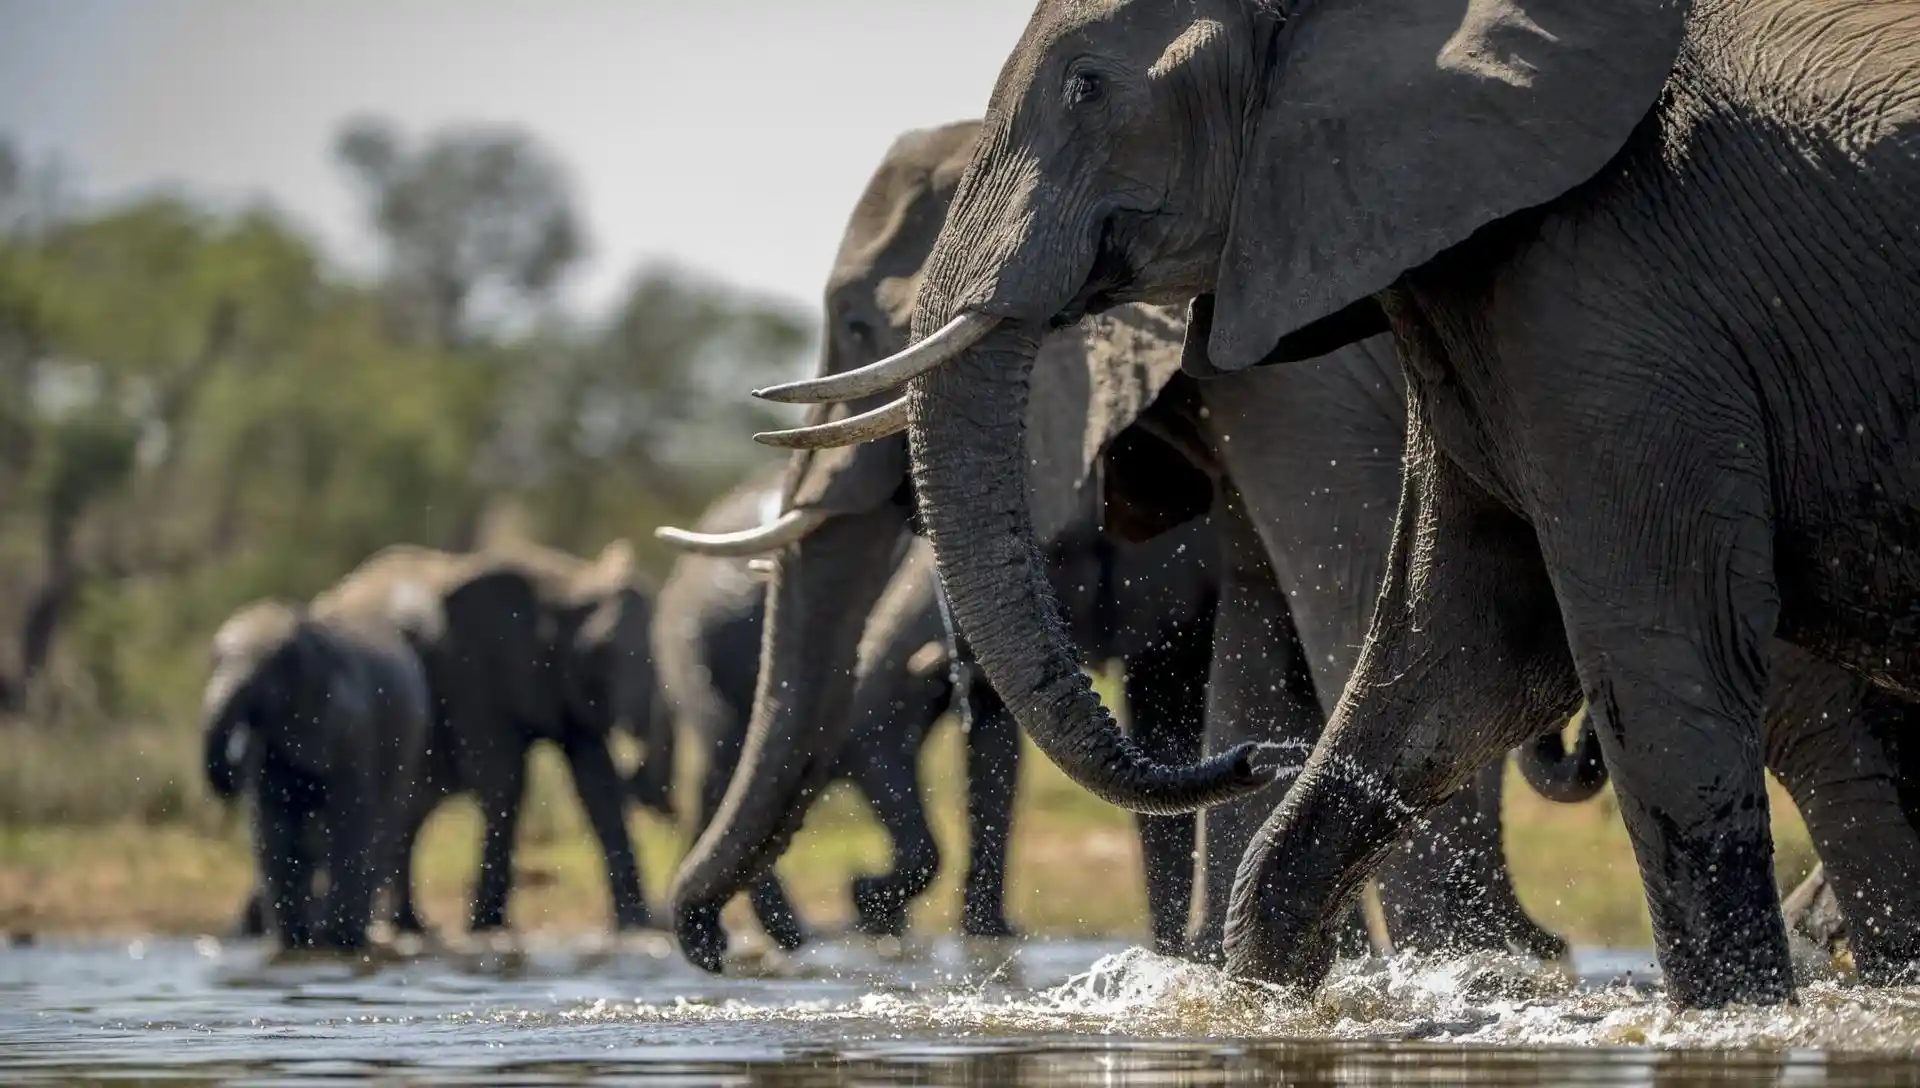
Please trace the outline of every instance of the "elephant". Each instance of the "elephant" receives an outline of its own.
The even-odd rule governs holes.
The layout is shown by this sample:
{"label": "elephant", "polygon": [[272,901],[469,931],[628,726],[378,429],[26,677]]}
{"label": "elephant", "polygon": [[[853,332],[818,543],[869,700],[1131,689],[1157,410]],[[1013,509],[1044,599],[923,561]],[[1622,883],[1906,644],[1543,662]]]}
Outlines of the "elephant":
{"label": "elephant", "polygon": [[[203,699],[205,763],[210,789],[219,797],[248,799],[261,930],[274,936],[282,948],[363,949],[379,889],[405,873],[397,842],[409,792],[424,760],[430,731],[429,700],[423,666],[399,632],[381,616],[313,610],[291,602],[271,598],[246,604],[227,619],[213,637],[212,668]],[[326,891],[315,888],[324,870]]]}
{"label": "elephant", "polygon": [[[1077,781],[1136,809],[1211,801],[1260,789],[1268,776],[1239,750],[1181,769],[1157,766],[1112,730],[1047,616],[1048,587],[1021,498],[1022,399],[1044,331],[1129,302],[1189,307],[1181,371],[1203,381],[1306,360],[1387,333],[1406,373],[1405,480],[1368,635],[1327,730],[1239,868],[1225,942],[1233,975],[1304,988],[1324,979],[1341,911],[1401,834],[1504,752],[1586,702],[1636,852],[1670,1000],[1683,1008],[1786,1001],[1794,990],[1765,813],[1762,722],[1777,636],[1891,694],[1920,694],[1920,451],[1912,421],[1920,411],[1920,154],[1920,23],[1910,2],[1488,0],[1484,2],[1200,0],[1187,4],[1042,0],[996,83],[982,134],[918,283],[909,351],[787,395],[871,402],[858,438],[908,431],[915,493],[959,627],[1023,726]],[[1877,932],[1882,975],[1902,976],[1920,948],[1920,929],[1901,917]],[[1913,880],[1895,857],[1874,883]]]}
{"label": "elephant", "polygon": [[[841,752],[828,779],[852,781],[868,800],[894,844],[892,873],[858,878],[852,891],[858,931],[896,936],[904,931],[906,907],[936,876],[940,857],[919,798],[918,753],[926,733],[953,701],[942,625],[931,594],[931,563],[924,561],[902,563],[869,624],[858,667],[851,713],[856,725],[854,739]],[[652,629],[652,648],[663,700],[677,732],[698,740],[705,757],[696,827],[704,828],[718,811],[745,741],[762,640],[764,589],[745,561],[684,552],[676,559],[658,597]],[[713,503],[694,526],[709,534],[739,531],[759,524],[780,500],[780,471],[755,472]],[[793,950],[805,942],[803,927],[779,881],[769,870],[753,882],[748,896],[762,928],[781,946]],[[971,743],[987,739],[985,732],[968,737]]]}
{"label": "elephant", "polygon": [[[1183,320],[1163,310],[1133,309],[1041,345],[1050,360],[1030,397],[1036,426],[1021,436],[1030,464],[1048,466],[1027,482],[1056,620],[1078,660],[1123,659],[1133,723],[1132,749],[1177,764],[1199,757],[1206,723],[1228,717],[1207,709],[1222,674],[1290,651],[1293,624],[1281,594],[1261,589],[1272,580],[1258,542],[1226,539],[1202,505],[1174,527],[1156,526],[1157,514],[1087,485],[1110,459],[1125,463],[1141,443],[1129,426],[1177,370]],[[790,464],[784,495],[759,528],[690,534],[665,528],[669,541],[718,554],[774,553],[773,613],[749,735],[766,737],[731,783],[740,807],[721,811],[680,868],[674,893],[676,931],[690,959],[712,968],[725,945],[715,920],[719,904],[777,856],[845,729],[832,709],[861,609],[876,596],[911,521],[905,443],[892,439],[838,450],[801,450]],[[827,291],[828,334],[822,373],[836,375],[905,343],[915,283],[981,123],[960,122],[900,137],[856,206]],[[1455,947],[1509,947],[1552,956],[1566,948],[1521,910],[1500,855],[1500,777],[1496,767],[1476,794],[1440,818],[1387,877],[1384,895],[1410,939]],[[1216,957],[1232,870],[1216,862],[1208,867],[1202,926],[1185,934],[1193,877],[1194,803],[1153,808],[1140,823],[1156,948]],[[1281,723],[1287,741],[1304,753],[1324,718],[1304,662],[1284,688],[1261,698],[1259,722]],[[1269,796],[1207,813],[1206,856],[1232,859],[1273,802]],[[864,437],[874,418],[820,409],[811,425],[844,440]],[[976,723],[1004,712],[991,686],[975,684],[973,701],[993,701]],[[1231,759],[1242,759],[1260,737],[1235,737]],[[1269,692],[1265,677],[1246,690]]]}
{"label": "elephant", "polygon": [[[614,540],[592,562],[532,543],[514,543],[465,554],[400,543],[378,551],[314,599],[315,606],[391,616],[420,655],[433,698],[434,728],[429,772],[412,792],[412,808],[401,830],[401,848],[407,856],[425,819],[445,796],[466,790],[475,793],[485,822],[481,867],[468,924],[475,932],[503,928],[512,882],[512,851],[530,747],[540,739],[557,743],[568,760],[577,794],[606,857],[615,927],[624,930],[650,926],[651,916],[641,891],[636,854],[625,822],[626,801],[635,797],[669,815],[673,743],[664,722],[654,720],[655,678],[647,640],[654,605],[625,540]],[[628,730],[645,745],[644,762],[629,781],[620,777],[608,745],[614,729]],[[404,931],[422,928],[408,884],[402,883],[396,922]]]}

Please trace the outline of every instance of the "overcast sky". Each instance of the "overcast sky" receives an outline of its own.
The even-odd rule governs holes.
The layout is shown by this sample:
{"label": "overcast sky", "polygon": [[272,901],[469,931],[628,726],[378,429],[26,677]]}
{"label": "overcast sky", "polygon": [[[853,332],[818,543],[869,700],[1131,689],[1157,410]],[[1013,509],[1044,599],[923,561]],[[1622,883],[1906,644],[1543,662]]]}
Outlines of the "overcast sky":
{"label": "overcast sky", "polygon": [[331,138],[343,117],[367,111],[391,117],[411,136],[456,120],[511,122],[536,132],[571,169],[596,250],[572,286],[576,304],[598,308],[642,260],[663,258],[813,307],[843,224],[864,181],[893,138],[903,130],[980,115],[1000,66],[1031,14],[1033,0],[7,0],[0,0],[0,127],[35,156],[56,152],[76,171],[89,196],[115,196],[158,184],[179,183],[224,200],[267,195],[348,262],[364,263],[372,252],[344,176],[328,157]]}

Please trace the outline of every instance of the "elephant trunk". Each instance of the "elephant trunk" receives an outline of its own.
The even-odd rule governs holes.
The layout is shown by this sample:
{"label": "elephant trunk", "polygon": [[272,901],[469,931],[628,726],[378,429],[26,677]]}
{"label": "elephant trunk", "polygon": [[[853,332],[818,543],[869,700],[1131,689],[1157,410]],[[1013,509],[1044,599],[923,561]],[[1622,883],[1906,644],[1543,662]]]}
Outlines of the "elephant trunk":
{"label": "elephant trunk", "polygon": [[834,518],[780,556],[769,583],[753,709],[740,757],[719,807],[679,867],[671,897],[676,936],[684,954],[699,967],[718,972],[727,941],[718,919],[727,901],[773,865],[797,829],[809,804],[826,780],[846,735],[854,656],[868,613],[887,583],[905,524],[905,508],[889,504],[868,512]]}
{"label": "elephant trunk", "polygon": [[1550,801],[1561,803],[1579,803],[1595,797],[1608,782],[1608,773],[1602,757],[1599,740],[1588,719],[1583,714],[1574,748],[1567,750],[1560,729],[1543,734],[1518,751],[1517,758],[1522,776],[1534,790]]}
{"label": "elephant trunk", "polygon": [[1009,322],[941,369],[918,378],[912,396],[912,458],[921,518],[928,531],[957,624],[990,682],[1040,749],[1071,778],[1106,801],[1140,813],[1169,814],[1191,811],[1257,790],[1270,780],[1252,764],[1256,746],[1248,744],[1188,768],[1157,764],[1117,728],[1082,671],[1044,567],[1027,500],[1025,441],[1028,382],[1039,344],[1027,329]]}

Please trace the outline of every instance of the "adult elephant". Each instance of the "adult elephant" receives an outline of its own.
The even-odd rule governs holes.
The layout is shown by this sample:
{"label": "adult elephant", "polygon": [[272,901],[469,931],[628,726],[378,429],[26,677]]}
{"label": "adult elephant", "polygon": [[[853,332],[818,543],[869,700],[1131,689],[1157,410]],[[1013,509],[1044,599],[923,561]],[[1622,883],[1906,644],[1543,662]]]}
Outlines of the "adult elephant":
{"label": "adult elephant", "polygon": [[[409,852],[420,826],[444,795],[470,789],[478,800],[485,826],[480,872],[468,924],[474,932],[504,927],[512,880],[512,851],[530,747],[541,739],[557,743],[567,759],[577,794],[606,857],[615,927],[625,929],[648,926],[651,916],[641,893],[636,856],[625,822],[625,803],[637,788],[620,777],[608,745],[614,729],[627,729],[645,743],[647,761],[664,765],[658,774],[644,766],[635,776],[642,797],[670,814],[664,783],[670,781],[671,739],[652,713],[656,685],[647,641],[653,602],[636,574],[627,542],[616,539],[591,561],[532,544],[514,544],[472,553],[451,553],[413,545],[393,545],[375,554],[315,599],[315,607],[391,615],[419,652],[435,702],[433,772],[414,793],[414,808],[403,830],[402,849]],[[404,895],[398,923],[404,928],[420,927],[409,895]]]}
{"label": "adult elephant", "polygon": [[[1151,454],[1127,428],[1177,368],[1181,321],[1165,311],[1135,309],[1049,339],[1028,412],[1038,423],[1021,438],[1030,463],[1047,467],[1025,483],[1057,615],[1077,660],[1124,659],[1135,746],[1171,763],[1191,761],[1200,751],[1209,679],[1289,654],[1293,635],[1285,599],[1265,589],[1267,559],[1243,532],[1226,540],[1205,519],[1150,539],[1207,511],[1207,483],[1199,480],[1200,505],[1165,522],[1162,512],[1090,486],[1101,462]],[[796,454],[779,515],[755,530],[663,535],[685,546],[738,555],[779,551],[747,760],[732,784],[739,808],[723,809],[683,865],[676,887],[676,927],[691,958],[715,966],[723,943],[715,919],[719,904],[776,857],[845,733],[838,696],[861,607],[875,596],[907,531],[911,496],[903,441],[885,438],[862,447]],[[843,373],[906,342],[912,290],[980,125],[964,122],[905,135],[894,147],[856,206],[828,291],[826,374]],[[1565,947],[1521,911],[1499,855],[1497,771],[1389,875],[1386,900],[1402,910],[1411,935],[1454,946],[1507,946],[1553,955]],[[1193,820],[1180,812],[1214,795],[1202,790],[1159,808],[1140,822],[1156,946],[1169,951],[1184,947],[1194,848]],[[1303,665],[1284,686],[1247,685],[1246,709],[1304,754],[1324,718]],[[1208,814],[1208,856],[1232,859],[1273,802],[1269,796]],[[1231,870],[1217,862],[1208,868],[1206,923],[1194,938],[1201,955],[1217,948]],[[820,409],[811,418],[831,436],[856,439],[877,423],[874,416]],[[1235,586],[1229,617],[1213,620],[1222,576]],[[975,722],[997,721],[998,696],[979,684],[975,699],[994,701]],[[1252,745],[1218,738],[1240,760]]]}
{"label": "adult elephant", "polygon": [[203,700],[205,767],[215,795],[248,800],[261,928],[286,948],[362,949],[366,943],[380,886],[405,879],[406,859],[398,844],[408,798],[424,762],[430,724],[424,669],[402,635],[384,617],[319,612],[288,602],[267,599],[244,606],[224,622],[213,638],[213,666]]}
{"label": "adult elephant", "polygon": [[[1327,734],[1241,868],[1226,944],[1235,975],[1308,986],[1325,976],[1333,921],[1398,836],[1500,753],[1587,699],[1635,848],[1672,1000],[1686,1007],[1787,1000],[1793,989],[1765,810],[1761,719],[1775,634],[1890,690],[1920,691],[1920,499],[1920,376],[1913,365],[1920,334],[1920,20],[1912,3],[1506,0],[1468,5],[1366,0],[1294,6],[1241,0],[1097,5],[1043,0],[997,83],[984,132],[916,295],[914,363],[944,358],[904,400],[875,409],[865,433],[910,425],[916,490],[961,627],[1028,730],[1079,780],[1125,803],[1147,807],[1245,788],[1259,778],[1239,759],[1169,774],[1114,737],[1045,617],[1046,585],[1023,514],[1020,404],[1043,329],[1128,300],[1193,301],[1184,369],[1207,377],[1305,358],[1390,331],[1409,374],[1405,489],[1371,633]],[[1883,933],[1886,970],[1898,975],[1920,950],[1920,933],[1904,922]],[[871,371],[893,380],[917,367],[891,360]]]}

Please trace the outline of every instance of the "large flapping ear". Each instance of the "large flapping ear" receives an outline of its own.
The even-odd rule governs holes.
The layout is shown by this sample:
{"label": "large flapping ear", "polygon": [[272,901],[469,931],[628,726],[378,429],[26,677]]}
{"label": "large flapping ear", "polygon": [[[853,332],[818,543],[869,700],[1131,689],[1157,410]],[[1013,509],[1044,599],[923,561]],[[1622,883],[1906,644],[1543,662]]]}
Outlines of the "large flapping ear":
{"label": "large flapping ear", "polygon": [[1163,388],[1180,370],[1183,321],[1179,310],[1136,303],[1085,319],[1078,326],[1053,332],[1042,343],[1036,357],[1029,390],[1027,441],[1029,496],[1037,537],[1044,543],[1057,539],[1076,523],[1097,517],[1101,500],[1095,470],[1107,448],[1152,404]]}
{"label": "large flapping ear", "polygon": [[[1683,38],[1686,0],[1314,0],[1292,5],[1270,48],[1264,95],[1242,162],[1207,344],[1210,367],[1229,373],[1267,359],[1283,338],[1336,315],[1352,319],[1351,307],[1496,219],[1552,200],[1592,177],[1617,153],[1657,100]],[[1256,26],[1276,25],[1263,14]]]}

